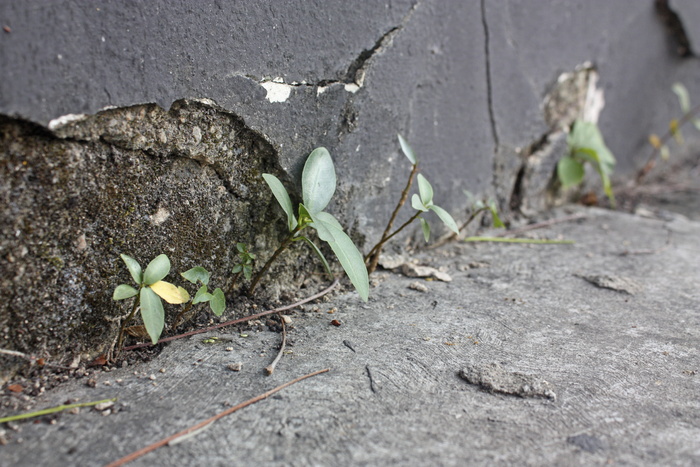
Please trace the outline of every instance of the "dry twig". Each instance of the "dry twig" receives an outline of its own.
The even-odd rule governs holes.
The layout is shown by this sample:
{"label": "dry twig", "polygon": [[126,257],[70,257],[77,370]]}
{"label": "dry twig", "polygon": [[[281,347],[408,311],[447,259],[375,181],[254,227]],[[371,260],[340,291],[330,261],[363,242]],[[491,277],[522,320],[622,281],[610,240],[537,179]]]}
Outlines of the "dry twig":
{"label": "dry twig", "polygon": [[210,424],[222,418],[239,410],[262,400],[289,386],[308,378],[330,371],[331,370],[327,368],[303,376],[287,382],[273,389],[228,409],[208,419],[148,446],[123,457],[122,458],[107,465],[107,467],[118,467],[133,461],[142,456],[170,443],[176,439],[190,434],[205,427]]}

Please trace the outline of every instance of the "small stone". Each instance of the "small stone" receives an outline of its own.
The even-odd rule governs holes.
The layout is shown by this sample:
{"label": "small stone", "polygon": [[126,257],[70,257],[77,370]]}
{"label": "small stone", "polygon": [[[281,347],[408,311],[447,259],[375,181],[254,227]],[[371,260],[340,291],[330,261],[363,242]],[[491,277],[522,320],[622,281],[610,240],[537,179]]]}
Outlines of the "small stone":
{"label": "small stone", "polygon": [[103,411],[101,413],[102,416],[109,416],[112,412],[111,408]]}
{"label": "small stone", "polygon": [[225,351],[230,352],[234,350],[234,348],[232,347],[227,347],[226,346]]}
{"label": "small stone", "polygon": [[242,363],[241,362],[237,362],[237,363],[228,364],[227,367],[229,370],[237,372],[240,371],[242,367]]}
{"label": "small stone", "polygon": [[114,402],[112,401],[105,401],[94,406],[95,410],[100,411],[104,411],[108,409],[110,409],[114,406]]}
{"label": "small stone", "polygon": [[97,381],[93,378],[91,378],[86,381],[86,385],[89,387],[94,388],[97,386]]}
{"label": "small stone", "polygon": [[165,371],[165,368],[162,368],[158,371],[161,373],[165,373],[166,369]]}
{"label": "small stone", "polygon": [[428,291],[428,288],[422,283],[417,281],[410,284],[409,284],[408,288],[414,290],[421,292],[425,292],[424,293]]}
{"label": "small stone", "polygon": [[69,414],[76,415],[80,413],[80,408],[78,407],[74,407],[68,411]]}
{"label": "small stone", "polygon": [[148,378],[153,381],[157,379],[156,378],[155,374],[151,374]]}

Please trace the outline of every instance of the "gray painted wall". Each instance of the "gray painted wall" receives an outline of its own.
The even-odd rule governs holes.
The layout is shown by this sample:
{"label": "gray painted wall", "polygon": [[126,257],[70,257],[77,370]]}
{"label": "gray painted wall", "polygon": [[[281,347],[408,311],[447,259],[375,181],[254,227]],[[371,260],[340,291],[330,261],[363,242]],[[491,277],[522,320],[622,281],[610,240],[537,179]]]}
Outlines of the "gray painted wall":
{"label": "gray painted wall", "polygon": [[[395,133],[400,132],[412,143],[423,163],[423,172],[436,188],[436,200],[462,221],[466,202],[461,189],[497,196],[502,208],[520,207],[525,196],[528,208],[537,208],[554,163],[562,154],[562,132],[544,119],[543,102],[557,86],[557,78],[589,61],[596,69],[605,101],[598,123],[618,162],[619,175],[628,175],[648,157],[647,135],[664,130],[679,108],[669,86],[676,81],[684,82],[693,96],[700,96],[698,59],[679,57],[677,40],[655,11],[653,0],[537,0],[237,1],[1,1],[0,9],[0,115],[8,126],[27,120],[55,131],[41,133],[56,158],[66,151],[81,160],[91,153],[96,164],[123,152],[149,167],[157,161],[172,163],[185,187],[187,176],[207,178],[196,188],[221,185],[231,199],[208,207],[215,213],[234,203],[237,214],[255,212],[261,200],[269,205],[269,194],[251,190],[235,167],[273,167],[293,185],[310,150],[325,145],[334,157],[339,180],[338,196],[331,208],[359,240],[376,240],[410,169],[399,152]],[[691,46],[700,48],[700,3],[676,0],[671,4],[685,24]],[[231,215],[224,221],[231,226],[221,238],[201,238],[195,242],[230,244],[244,236],[255,237],[249,220]],[[4,154],[22,154],[21,144],[33,145],[36,127],[9,130],[4,149]],[[142,189],[141,198],[183,199],[182,193],[164,193],[169,184],[148,184],[148,178],[134,180]],[[55,119],[68,114],[94,114],[111,105],[118,108],[81,124],[59,125]],[[211,145],[208,125],[223,121],[235,122],[226,141]],[[67,243],[51,254],[81,269],[86,265]],[[176,110],[150,119],[149,106],[130,110],[123,107],[154,103],[168,110],[177,100]],[[156,201],[134,208],[144,220],[164,206]],[[7,227],[2,255],[22,248]],[[228,271],[236,255],[222,255],[215,262],[220,274]],[[281,213],[272,206],[256,220],[273,223]],[[195,214],[174,202],[169,207],[173,218]],[[252,240],[264,252],[275,246],[272,238]],[[176,139],[158,141],[160,121]],[[157,242],[142,252],[145,259],[165,246]],[[213,100],[205,110],[185,98]],[[169,239],[178,236],[177,226],[164,224]],[[15,202],[9,182],[3,180],[8,203]],[[150,225],[143,228],[154,237],[165,233]],[[37,209],[33,217],[49,219],[52,214]],[[197,127],[194,143],[181,140]],[[16,215],[7,210],[3,222],[8,226]],[[34,193],[42,191],[41,180],[32,179]],[[236,132],[245,132],[245,144],[237,144]],[[20,306],[2,310],[3,321]],[[232,156],[231,146],[250,149]],[[41,159],[34,145],[25,152]],[[90,245],[106,240],[95,233]],[[23,213],[31,207],[32,199],[26,198]],[[189,119],[177,128],[177,118]],[[169,156],[188,159],[171,162]],[[94,304],[77,313],[89,313]]]}

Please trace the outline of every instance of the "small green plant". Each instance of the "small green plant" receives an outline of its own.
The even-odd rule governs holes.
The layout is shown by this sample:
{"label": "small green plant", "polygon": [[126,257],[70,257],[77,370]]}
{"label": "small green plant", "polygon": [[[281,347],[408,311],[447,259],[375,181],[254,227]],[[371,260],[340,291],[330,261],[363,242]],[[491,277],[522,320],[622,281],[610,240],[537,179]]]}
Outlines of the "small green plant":
{"label": "small green plant", "polygon": [[234,291],[235,286],[241,275],[247,280],[251,280],[255,263],[256,255],[250,252],[248,246],[244,243],[239,242],[235,245],[238,251],[239,261],[233,268],[232,272],[234,275],[229,288],[230,293]]}
{"label": "small green plant", "polygon": [[[370,251],[365,258],[369,273],[375,272],[381,252],[386,243],[414,221],[418,219],[420,221],[425,241],[429,241],[431,229],[423,214],[428,211],[433,211],[452,232],[458,234],[459,230],[452,216],[442,208],[433,203],[433,189],[431,185],[423,175],[418,173],[418,161],[414,151],[406,140],[399,133],[398,138],[401,149],[403,153],[412,165],[412,170],[409,175],[407,183],[379,241]],[[419,193],[412,196],[411,205],[417,212],[410,218],[395,230],[391,231],[399,211],[404,205],[416,174],[418,183]]]}
{"label": "small green plant", "polygon": [[252,294],[260,280],[280,254],[294,242],[303,241],[308,244],[321,261],[326,271],[331,274],[328,263],[318,247],[310,239],[300,234],[305,228],[310,227],[316,230],[319,238],[330,246],[363,301],[368,301],[369,289],[368,273],[361,254],[335,217],[323,211],[329,203],[336,189],[336,176],[331,156],[327,149],[320,147],[311,152],[305,164],[302,175],[302,191],[303,203],[299,203],[296,215],[289,195],[280,180],[272,174],[263,174],[264,179],[287,216],[287,226],[289,234],[257,274],[252,278],[249,291]]}
{"label": "small green plant", "polygon": [[197,266],[181,274],[182,277],[191,283],[196,285],[200,285],[194,296],[178,314],[173,322],[172,328],[176,328],[180,323],[183,317],[195,305],[201,303],[208,303],[210,309],[217,317],[222,315],[226,307],[226,301],[224,293],[221,288],[217,288],[212,292],[207,291],[210,278],[210,274],[205,268]]}
{"label": "small green plant", "polygon": [[637,183],[639,183],[646,174],[652,170],[655,165],[657,157],[660,155],[663,161],[670,159],[670,150],[667,143],[671,138],[675,139],[678,145],[684,145],[684,139],[680,129],[687,123],[691,122],[696,129],[700,131],[700,118],[695,117],[700,111],[700,105],[691,108],[690,96],[686,87],[681,83],[674,83],[671,88],[678,98],[679,104],[683,113],[681,117],[672,119],[669,123],[669,129],[666,134],[660,137],[655,134],[649,135],[649,142],[654,149],[651,156],[647,162],[637,174]]}
{"label": "small green plant", "polygon": [[471,214],[467,220],[459,228],[460,232],[464,229],[480,214],[486,212],[490,212],[492,219],[493,227],[498,228],[504,228],[505,226],[500,218],[497,205],[495,200],[491,198],[484,200],[476,198],[472,193],[467,190],[463,191],[469,201]]}
{"label": "small green plant", "polygon": [[127,284],[122,284],[116,287],[113,294],[113,300],[117,301],[136,297],[131,311],[122,324],[117,343],[117,349],[121,349],[123,343],[126,326],[134,316],[139,308],[146,330],[154,345],[158,340],[164,328],[164,310],[161,298],[171,304],[182,304],[189,300],[189,293],[183,288],[162,280],[170,271],[170,259],[164,254],[159,255],[150,262],[144,271],[136,260],[126,255],[120,255],[138,288],[133,287]]}
{"label": "small green plant", "polygon": [[609,199],[612,207],[615,207],[615,200],[610,180],[616,161],[612,153],[606,146],[599,128],[595,123],[576,120],[573,125],[567,139],[569,154],[558,161],[557,168],[558,178],[564,188],[580,184],[583,180],[585,173],[584,163],[590,163],[601,177],[605,194]]}

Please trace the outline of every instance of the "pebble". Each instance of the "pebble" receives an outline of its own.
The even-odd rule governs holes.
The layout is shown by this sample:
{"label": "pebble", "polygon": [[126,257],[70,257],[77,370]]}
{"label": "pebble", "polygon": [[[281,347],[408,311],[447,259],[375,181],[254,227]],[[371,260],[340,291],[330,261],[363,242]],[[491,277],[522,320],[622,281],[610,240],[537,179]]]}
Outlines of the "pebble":
{"label": "pebble", "polygon": [[428,292],[428,288],[422,283],[417,281],[409,284],[408,288],[414,290],[421,292]]}

